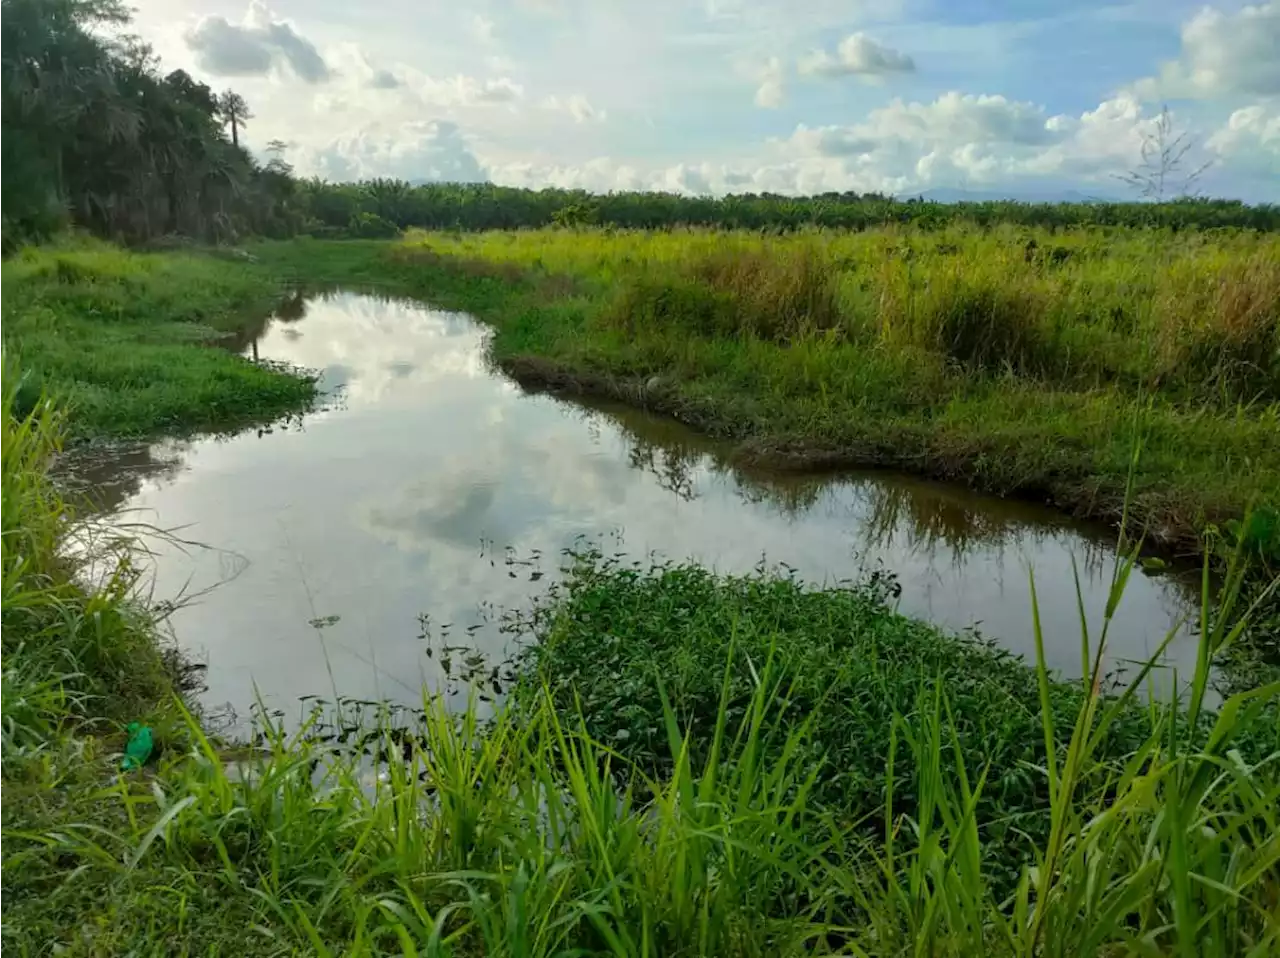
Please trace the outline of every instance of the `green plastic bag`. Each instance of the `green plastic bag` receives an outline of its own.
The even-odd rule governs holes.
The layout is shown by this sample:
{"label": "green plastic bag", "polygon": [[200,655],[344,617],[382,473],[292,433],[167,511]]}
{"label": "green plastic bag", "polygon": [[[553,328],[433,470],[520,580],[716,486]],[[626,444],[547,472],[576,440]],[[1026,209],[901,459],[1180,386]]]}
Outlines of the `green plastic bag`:
{"label": "green plastic bag", "polygon": [[141,768],[149,759],[153,750],[153,737],[152,728],[133,721],[127,728],[129,737],[121,764],[121,771],[127,771]]}

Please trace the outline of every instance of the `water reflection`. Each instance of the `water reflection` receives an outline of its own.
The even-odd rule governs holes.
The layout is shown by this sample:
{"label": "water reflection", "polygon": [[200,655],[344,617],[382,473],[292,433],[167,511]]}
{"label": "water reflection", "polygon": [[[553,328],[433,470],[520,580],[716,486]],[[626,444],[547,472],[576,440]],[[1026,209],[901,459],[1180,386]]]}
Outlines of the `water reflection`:
{"label": "water reflection", "polygon": [[61,487],[72,496],[80,511],[112,513],[118,511],[136,496],[146,483],[162,484],[172,479],[185,468],[184,455],[190,444],[179,440],[170,440],[160,443],[133,442],[129,443],[96,444],[79,447],[56,463],[54,471]]}
{"label": "water reflection", "polygon": [[1114,543],[1105,528],[1079,522],[1029,502],[975,495],[960,487],[886,470],[847,471],[817,475],[764,469],[740,462],[728,444],[700,436],[676,422],[619,404],[593,400],[574,400],[583,410],[583,419],[596,430],[613,428],[625,440],[629,465],[650,474],[661,487],[687,502],[699,496],[695,478],[699,466],[707,465],[718,477],[731,479],[740,500],[747,505],[767,505],[793,520],[816,507],[834,484],[856,487],[866,503],[859,529],[861,545],[866,552],[904,551],[926,557],[945,553],[958,564],[974,549],[991,550],[1026,542],[1040,543],[1062,533],[1080,536],[1076,559],[1091,576],[1103,573],[1114,554]]}
{"label": "water reflection", "polygon": [[[1035,566],[1051,664],[1067,672],[1080,668],[1073,568],[1079,568],[1087,610],[1097,621],[1109,588],[1110,536],[1032,505],[974,496],[954,487],[881,473],[805,477],[738,466],[729,447],[697,436],[675,423],[605,403],[570,403],[524,393],[486,364],[483,330],[466,317],[365,294],[333,293],[310,299],[298,297],[242,342],[246,354],[321,370],[321,387],[341,398],[305,418],[305,427],[130,448],[77,474],[92,484],[105,508],[148,512],[152,521],[213,547],[180,552],[156,545],[157,594],[199,593],[202,599],[175,612],[172,624],[181,643],[208,657],[208,704],[229,703],[243,715],[256,697],[281,708],[307,694],[419,702],[421,687],[441,681],[439,658],[426,656],[418,620],[425,612],[432,634],[459,637],[500,658],[506,638],[495,627],[495,609],[522,607],[556,573],[559,551],[587,536],[607,551],[695,558],[724,571],[749,571],[762,561],[785,563],[813,582],[846,579],[883,564],[901,578],[904,610],[958,629],[976,623],[1015,652],[1032,653],[1026,567]],[[1177,580],[1138,576],[1113,627],[1113,659],[1146,656],[1186,607]],[[227,576],[218,556],[229,551],[244,560],[233,581],[204,593]],[[1181,635],[1170,654],[1185,669],[1194,659],[1194,642]]]}

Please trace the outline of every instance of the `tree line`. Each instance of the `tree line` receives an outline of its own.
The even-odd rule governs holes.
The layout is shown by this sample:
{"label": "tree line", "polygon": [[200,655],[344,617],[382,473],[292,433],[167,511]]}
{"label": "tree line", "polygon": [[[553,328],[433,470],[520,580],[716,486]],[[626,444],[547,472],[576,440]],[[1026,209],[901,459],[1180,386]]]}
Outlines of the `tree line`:
{"label": "tree line", "polygon": [[652,229],[686,226],[758,230],[791,230],[809,227],[856,230],[899,224],[931,229],[963,221],[986,227],[1003,223],[1054,228],[1097,226],[1181,229],[1240,228],[1270,231],[1280,229],[1280,205],[1248,205],[1240,201],[1184,198],[1169,202],[1111,202],[1036,204],[1008,201],[952,204],[848,192],[796,197],[768,194],[733,194],[718,198],[653,192],[618,192],[601,195],[578,190],[510,188],[488,184],[413,184],[399,180],[375,179],[357,183],[334,184],[315,180],[299,183],[299,201],[312,231],[322,235],[385,235],[407,228],[478,230],[590,225],[606,227]]}
{"label": "tree line", "polygon": [[470,230],[592,225],[606,227],[657,229],[683,225],[756,230],[788,230],[811,227],[859,230],[897,223],[932,229],[963,220],[983,227],[1003,223],[1047,227],[1114,226],[1189,229],[1225,228],[1280,229],[1280,206],[1182,198],[1174,202],[1029,204],[1014,202],[943,204],[848,192],[797,198],[770,194],[735,194],[718,198],[647,192],[595,194],[580,190],[511,188],[485,183],[414,183],[389,178],[342,184],[296,177],[285,157],[286,145],[273,140],[262,163],[240,144],[241,132],[253,116],[246,101],[233,91],[218,93],[181,70],[164,73],[149,47],[124,33],[130,18],[120,0],[0,0],[4,248],[76,226],[121,242],[143,243],[174,235],[225,243],[250,235],[387,236],[409,227]]}

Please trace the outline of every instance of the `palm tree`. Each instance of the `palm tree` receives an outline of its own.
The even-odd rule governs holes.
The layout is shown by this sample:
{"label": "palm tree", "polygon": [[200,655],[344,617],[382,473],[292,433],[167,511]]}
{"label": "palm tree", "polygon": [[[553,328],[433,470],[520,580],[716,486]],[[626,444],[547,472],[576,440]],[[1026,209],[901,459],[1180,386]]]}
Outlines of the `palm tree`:
{"label": "palm tree", "polygon": [[218,106],[223,122],[230,124],[233,145],[238,147],[238,132],[240,127],[253,117],[243,97],[231,90],[226,90],[218,100]]}

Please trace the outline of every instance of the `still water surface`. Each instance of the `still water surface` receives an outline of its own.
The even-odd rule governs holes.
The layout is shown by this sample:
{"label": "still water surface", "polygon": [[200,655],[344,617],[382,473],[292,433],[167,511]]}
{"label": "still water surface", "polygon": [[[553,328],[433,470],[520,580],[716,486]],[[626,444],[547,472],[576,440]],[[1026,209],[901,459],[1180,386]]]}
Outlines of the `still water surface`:
{"label": "still water surface", "polygon": [[[979,496],[955,487],[879,472],[812,477],[736,471],[727,464],[728,450],[666,420],[610,405],[574,403],[526,393],[486,365],[484,329],[466,316],[361,294],[340,293],[292,303],[243,340],[246,353],[318,369],[336,401],[297,424],[239,435],[111,449],[75,468],[104,507],[174,532],[200,547],[153,544],[156,596],[192,596],[171,621],[180,644],[208,663],[206,705],[247,716],[256,698],[289,712],[303,695],[391,698],[414,704],[440,677],[420,638],[420,616],[494,655],[505,651],[494,620],[499,609],[524,607],[557,574],[561,550],[585,535],[608,552],[697,559],[725,572],[785,563],[814,583],[848,579],[881,564],[900,577],[902,610],[959,630],[975,625],[1013,651],[1034,655],[1027,570],[1034,567],[1050,665],[1072,675],[1080,672],[1079,629],[1071,563],[1078,567],[1090,622],[1100,623],[1114,562],[1111,536],[1034,505]],[[1188,609],[1187,593],[1175,578],[1134,575],[1112,630],[1110,661],[1145,658]],[[1168,659],[1186,674],[1194,666],[1195,640],[1185,631],[1172,644]]]}

